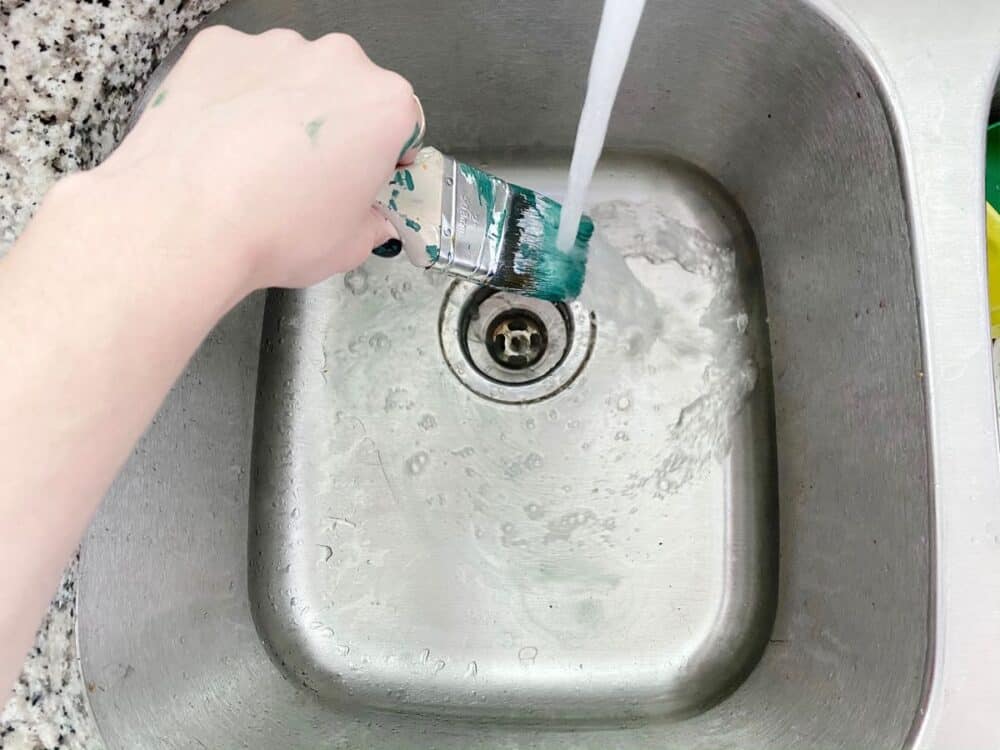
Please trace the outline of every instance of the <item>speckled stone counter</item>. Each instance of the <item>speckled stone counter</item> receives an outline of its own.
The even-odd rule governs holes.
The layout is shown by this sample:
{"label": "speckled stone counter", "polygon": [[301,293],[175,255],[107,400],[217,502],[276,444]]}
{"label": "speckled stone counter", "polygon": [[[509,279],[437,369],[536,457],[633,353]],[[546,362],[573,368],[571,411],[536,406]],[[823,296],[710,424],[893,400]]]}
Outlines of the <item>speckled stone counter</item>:
{"label": "speckled stone counter", "polygon": [[[225,0],[0,0],[0,252],[1,256],[26,223],[44,192],[62,174],[87,168],[99,162],[116,142],[145,78],[180,36]],[[75,562],[70,567],[41,628],[14,693],[0,716],[0,748],[15,750],[66,748],[90,750],[103,747],[89,711],[76,651],[75,632]],[[1000,401],[1000,346],[994,345],[995,370]]]}
{"label": "speckled stone counter", "polygon": [[[87,168],[99,162],[115,145],[146,77],[177,39],[204,15],[220,6],[224,0],[0,0],[0,256],[6,250],[30,217],[42,195],[61,174]],[[9,750],[68,748],[90,750],[103,747],[89,711],[75,647],[75,562],[70,567],[38,635],[14,693],[0,716],[0,747]]]}

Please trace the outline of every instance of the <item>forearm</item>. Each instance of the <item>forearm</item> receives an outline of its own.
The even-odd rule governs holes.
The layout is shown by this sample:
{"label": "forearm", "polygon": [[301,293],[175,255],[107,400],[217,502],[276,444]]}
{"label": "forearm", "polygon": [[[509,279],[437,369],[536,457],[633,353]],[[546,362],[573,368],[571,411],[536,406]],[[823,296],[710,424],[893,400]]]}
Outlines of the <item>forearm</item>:
{"label": "forearm", "polygon": [[254,37],[215,25],[197,35],[125,140],[95,171],[64,180],[50,193],[26,232],[0,264],[0,508],[6,531],[0,547],[0,678],[13,678],[64,566],[105,491],[189,357],[217,320],[249,290],[270,286],[306,286],[358,265],[378,246],[396,234],[371,204],[423,126],[412,88],[404,79],[375,65],[352,39],[335,33],[311,42],[288,30],[273,30]]}
{"label": "forearm", "polygon": [[[14,677],[59,575],[105,491],[199,342],[243,292],[234,269],[212,267],[226,254],[207,252],[191,234],[159,221],[145,225],[143,205],[155,197],[116,192],[113,181],[92,174],[74,178],[48,195],[31,226],[0,264],[0,351],[5,365],[0,369],[0,507],[7,531],[0,552],[0,678]],[[195,218],[177,214],[170,223],[192,223]]]}

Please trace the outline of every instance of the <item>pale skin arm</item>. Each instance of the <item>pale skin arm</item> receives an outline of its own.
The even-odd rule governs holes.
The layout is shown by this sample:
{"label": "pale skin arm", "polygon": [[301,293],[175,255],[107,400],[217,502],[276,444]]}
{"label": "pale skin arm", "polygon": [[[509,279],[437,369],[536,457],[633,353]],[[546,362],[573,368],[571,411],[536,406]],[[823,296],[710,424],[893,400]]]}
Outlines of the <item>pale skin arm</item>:
{"label": "pale skin arm", "polygon": [[420,116],[407,81],[373,64],[351,38],[335,34],[310,43],[290,30],[251,36],[217,27],[201,33],[178,62],[131,134],[99,168],[62,180],[47,195],[32,222],[0,264],[0,511],[5,526],[0,551],[0,684],[12,684],[61,573],[106,490],[194,350],[220,317],[249,292],[269,286],[305,286],[359,265],[374,248],[395,235],[392,228],[370,208],[378,187],[388,179]]}

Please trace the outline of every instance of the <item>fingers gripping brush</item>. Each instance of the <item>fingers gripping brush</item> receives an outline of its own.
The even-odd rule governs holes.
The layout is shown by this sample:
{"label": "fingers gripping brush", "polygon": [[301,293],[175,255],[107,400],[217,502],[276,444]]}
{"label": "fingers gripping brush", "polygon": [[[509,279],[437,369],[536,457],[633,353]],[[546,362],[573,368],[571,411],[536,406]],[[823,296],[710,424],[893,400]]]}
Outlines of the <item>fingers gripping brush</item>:
{"label": "fingers gripping brush", "polygon": [[[399,168],[377,197],[377,206],[399,233],[402,250],[414,265],[496,288],[551,301],[569,300],[579,296],[584,281],[589,242],[594,228],[590,217],[582,217],[573,246],[563,252],[556,244],[561,207],[556,201],[460,162],[432,148],[422,148],[411,165]],[[375,254],[390,256],[399,251],[378,249]]]}

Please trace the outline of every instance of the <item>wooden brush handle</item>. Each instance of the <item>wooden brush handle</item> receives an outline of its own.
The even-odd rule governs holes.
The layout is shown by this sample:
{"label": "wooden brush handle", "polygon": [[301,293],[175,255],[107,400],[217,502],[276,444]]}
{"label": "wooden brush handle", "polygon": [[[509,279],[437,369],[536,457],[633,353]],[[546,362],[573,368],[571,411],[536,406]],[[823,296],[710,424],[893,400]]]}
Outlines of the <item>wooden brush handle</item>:
{"label": "wooden brush handle", "polygon": [[433,148],[427,147],[420,150],[412,164],[397,168],[390,182],[381,189],[376,197],[376,207],[394,227],[399,235],[403,250],[414,265],[426,268],[433,264],[441,245],[440,234],[441,230],[442,202],[445,156]]}

